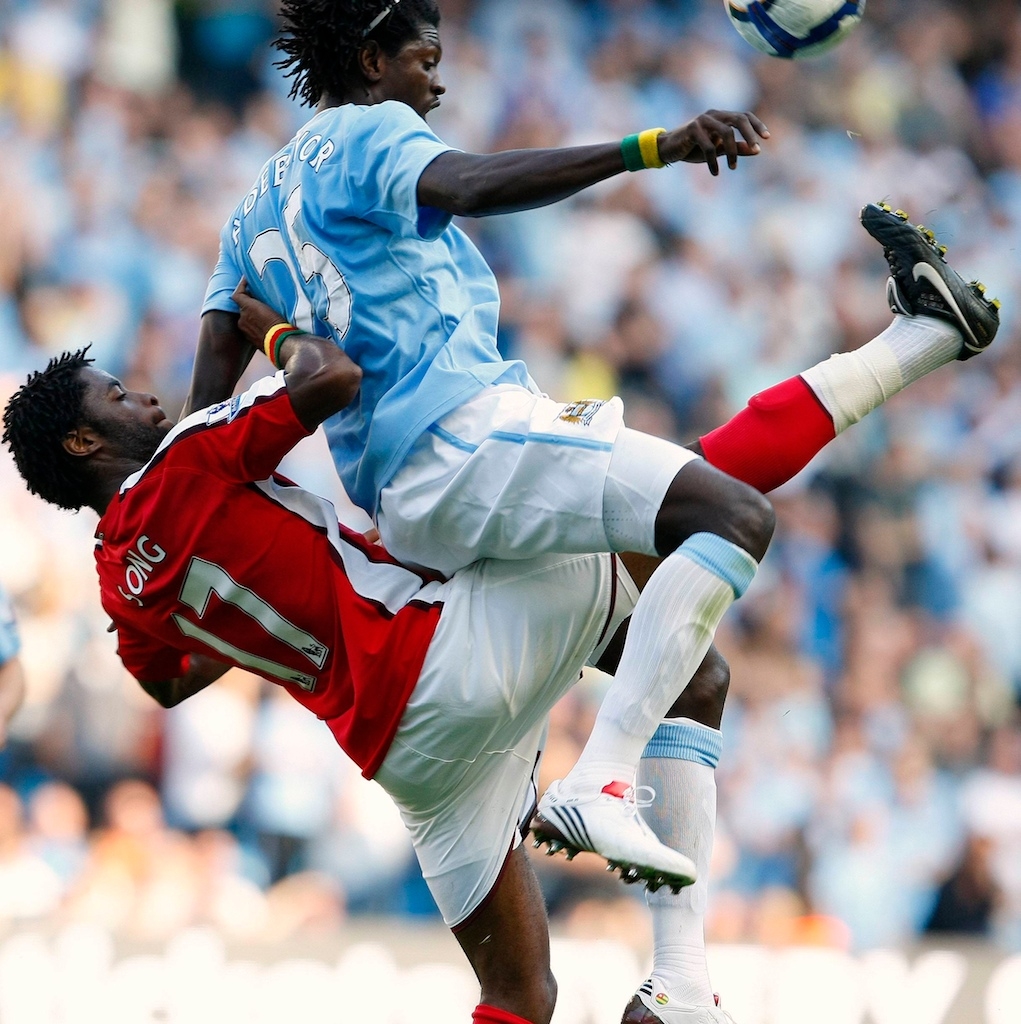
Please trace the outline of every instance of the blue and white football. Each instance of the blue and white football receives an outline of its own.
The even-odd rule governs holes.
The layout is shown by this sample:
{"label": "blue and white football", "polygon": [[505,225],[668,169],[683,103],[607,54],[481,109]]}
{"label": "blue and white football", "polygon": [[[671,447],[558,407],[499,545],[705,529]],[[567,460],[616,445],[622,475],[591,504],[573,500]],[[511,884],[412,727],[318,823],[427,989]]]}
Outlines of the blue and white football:
{"label": "blue and white football", "polygon": [[860,23],[866,7],[866,0],[755,0],[749,3],[742,0],[723,0],[729,18],[739,33],[757,50],[776,57],[795,59],[816,56],[834,47]]}

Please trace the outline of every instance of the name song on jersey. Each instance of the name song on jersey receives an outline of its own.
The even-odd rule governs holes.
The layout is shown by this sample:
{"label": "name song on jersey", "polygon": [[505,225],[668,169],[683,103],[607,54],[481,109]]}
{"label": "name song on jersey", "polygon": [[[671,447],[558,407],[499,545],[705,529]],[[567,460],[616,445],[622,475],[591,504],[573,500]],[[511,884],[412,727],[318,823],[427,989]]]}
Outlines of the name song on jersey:
{"label": "name song on jersey", "polygon": [[151,543],[148,535],[142,535],[137,540],[134,548],[129,549],[126,555],[125,584],[129,592],[125,592],[119,585],[117,590],[125,600],[132,601],[143,607],[143,603],[139,597],[155,566],[167,557],[166,551],[156,543]]}
{"label": "name song on jersey", "polygon": [[[242,205],[242,217],[248,217],[259,198],[267,193],[271,187],[278,188],[282,185],[285,172],[295,155],[300,163],[309,162],[312,170],[318,173],[324,163],[337,149],[332,139],[323,140],[323,136],[319,134],[309,135],[310,130],[306,127],[296,136],[288,150],[281,153],[272,159],[263,167],[258,180],[246,197]],[[235,219],[232,234],[234,242],[238,244],[240,223]]]}

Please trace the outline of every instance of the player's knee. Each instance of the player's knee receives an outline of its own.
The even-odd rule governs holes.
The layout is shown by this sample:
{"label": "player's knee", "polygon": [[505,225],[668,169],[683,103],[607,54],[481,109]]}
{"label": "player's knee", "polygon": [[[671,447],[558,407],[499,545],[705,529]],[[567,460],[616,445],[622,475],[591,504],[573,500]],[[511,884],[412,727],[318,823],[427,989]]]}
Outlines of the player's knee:
{"label": "player's knee", "polygon": [[551,971],[547,973],[541,1000],[542,1004],[542,1016],[536,1018],[537,1024],[549,1024],[552,1018],[556,1003],[558,988],[556,980]]}
{"label": "player's knee", "polygon": [[673,551],[689,537],[698,532],[709,532],[720,536],[746,551],[759,561],[767,549],[775,524],[775,515],[769,501],[756,489],[700,461],[684,467],[674,480],[668,490],[656,521],[656,548],[663,556]]}
{"label": "player's knee", "polygon": [[533,1024],[550,1024],[556,1003],[557,993],[557,983],[551,971],[547,970],[543,973],[537,971],[527,978],[507,979],[506,991],[502,985],[491,985],[483,988],[483,1001],[489,1005],[508,1007],[512,1012]]}
{"label": "player's knee", "polygon": [[754,488],[738,481],[733,481],[737,486],[737,494],[732,504],[728,505],[725,516],[737,539],[730,538],[757,560],[761,560],[767,549],[775,528],[775,511],[767,498]]}
{"label": "player's knee", "polygon": [[758,561],[764,555],[772,536],[775,525],[775,513],[769,500],[754,488],[734,478],[718,473],[722,479],[712,494],[713,509],[708,513],[709,521],[708,532],[718,534],[749,553]]}

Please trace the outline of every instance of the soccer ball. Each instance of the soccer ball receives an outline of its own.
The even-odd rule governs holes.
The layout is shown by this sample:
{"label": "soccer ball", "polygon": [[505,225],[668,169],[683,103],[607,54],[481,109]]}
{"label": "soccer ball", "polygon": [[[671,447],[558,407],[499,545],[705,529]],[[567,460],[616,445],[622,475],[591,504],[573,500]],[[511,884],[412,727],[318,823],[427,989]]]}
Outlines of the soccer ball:
{"label": "soccer ball", "polygon": [[860,23],[864,13],[867,0],[732,0],[723,1],[734,28],[757,50],[776,57],[796,59],[818,55],[834,47]]}

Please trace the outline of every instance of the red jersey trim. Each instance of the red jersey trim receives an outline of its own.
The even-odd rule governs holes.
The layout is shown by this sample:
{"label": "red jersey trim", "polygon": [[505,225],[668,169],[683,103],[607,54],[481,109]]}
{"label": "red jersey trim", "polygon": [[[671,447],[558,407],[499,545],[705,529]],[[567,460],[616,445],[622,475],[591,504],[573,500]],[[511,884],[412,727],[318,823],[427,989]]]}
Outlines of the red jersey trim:
{"label": "red jersey trim", "polygon": [[339,526],[342,537],[362,552],[368,560],[377,564],[389,564],[397,566],[417,576],[425,583],[446,582],[450,577],[434,571],[401,562],[389,553],[383,545],[375,542],[368,541],[364,535],[340,523]]}
{"label": "red jersey trim", "polygon": [[[373,563],[391,565],[417,577],[425,583],[444,582],[444,577],[434,578],[424,572],[399,562],[379,545],[366,539],[364,535],[338,524],[342,541],[349,543]],[[330,558],[342,571],[360,600],[371,606],[385,619],[391,620],[406,606],[420,609],[443,608],[443,600],[431,601],[413,598],[403,603],[396,611],[392,611],[380,600],[358,589],[351,577],[350,568],[345,561],[343,553],[330,544],[328,550]],[[288,514],[295,517],[322,536],[328,536],[328,530],[304,517],[301,513],[278,502],[255,482],[247,486],[262,498]]]}

